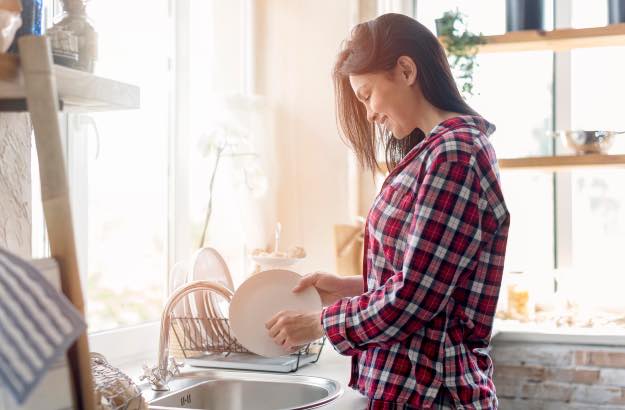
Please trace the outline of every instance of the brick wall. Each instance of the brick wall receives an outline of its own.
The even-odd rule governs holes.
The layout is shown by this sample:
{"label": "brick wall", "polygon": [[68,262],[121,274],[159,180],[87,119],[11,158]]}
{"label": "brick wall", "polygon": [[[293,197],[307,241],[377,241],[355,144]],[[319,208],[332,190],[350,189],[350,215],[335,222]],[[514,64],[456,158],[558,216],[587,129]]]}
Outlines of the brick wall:
{"label": "brick wall", "polygon": [[516,342],[498,342],[494,340],[492,354],[495,367],[494,378],[500,403],[500,410],[554,410],[558,409],[611,410],[625,410],[625,347],[598,346],[566,344]]}

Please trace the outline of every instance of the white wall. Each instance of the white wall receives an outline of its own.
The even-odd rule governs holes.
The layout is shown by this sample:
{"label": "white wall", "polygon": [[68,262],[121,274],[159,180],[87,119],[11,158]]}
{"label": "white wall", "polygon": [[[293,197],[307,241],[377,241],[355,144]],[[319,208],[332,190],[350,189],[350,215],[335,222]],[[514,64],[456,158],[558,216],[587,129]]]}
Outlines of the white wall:
{"label": "white wall", "polygon": [[[348,150],[339,137],[335,119],[334,96],[331,71],[342,40],[346,38],[353,23],[355,1],[316,0],[260,0],[255,3],[255,48],[256,52],[255,93],[267,96],[274,109],[275,167],[276,180],[269,182],[277,187],[277,216],[283,226],[282,244],[286,247],[293,245],[304,245],[310,257],[296,268],[304,273],[313,270],[334,270],[333,224],[351,222],[348,192]],[[267,231],[267,243],[271,243],[272,230]]]}

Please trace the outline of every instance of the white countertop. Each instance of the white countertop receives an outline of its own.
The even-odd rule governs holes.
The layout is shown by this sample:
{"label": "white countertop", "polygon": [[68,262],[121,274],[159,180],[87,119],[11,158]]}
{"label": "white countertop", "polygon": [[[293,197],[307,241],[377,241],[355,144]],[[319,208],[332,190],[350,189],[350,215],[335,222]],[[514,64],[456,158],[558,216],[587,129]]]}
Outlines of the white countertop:
{"label": "white countertop", "polygon": [[357,391],[347,386],[350,378],[351,366],[351,358],[346,356],[339,355],[332,347],[329,342],[326,342],[319,360],[317,363],[305,366],[298,370],[295,374],[301,375],[322,377],[334,380],[339,382],[343,388],[343,395],[337,400],[321,408],[325,409],[344,410],[359,410],[366,409],[368,400]]}

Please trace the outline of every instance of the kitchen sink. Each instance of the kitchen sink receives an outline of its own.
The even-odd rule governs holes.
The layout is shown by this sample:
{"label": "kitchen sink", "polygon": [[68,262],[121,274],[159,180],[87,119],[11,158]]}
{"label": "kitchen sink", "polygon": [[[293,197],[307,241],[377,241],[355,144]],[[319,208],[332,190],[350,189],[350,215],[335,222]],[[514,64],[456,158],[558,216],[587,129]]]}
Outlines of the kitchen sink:
{"label": "kitchen sink", "polygon": [[150,409],[158,410],[173,409],[222,410],[245,410],[310,409],[320,407],[337,399],[344,392],[338,382],[324,378],[304,376],[251,372],[212,371],[186,372],[169,382],[170,391],[166,392],[144,391],[144,395],[148,401]]}

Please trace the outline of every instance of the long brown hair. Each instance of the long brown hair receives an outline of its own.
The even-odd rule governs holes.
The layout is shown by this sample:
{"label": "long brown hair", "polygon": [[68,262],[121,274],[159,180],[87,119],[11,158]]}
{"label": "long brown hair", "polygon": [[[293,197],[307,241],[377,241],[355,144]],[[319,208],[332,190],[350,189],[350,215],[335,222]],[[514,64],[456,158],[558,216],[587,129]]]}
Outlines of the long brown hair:
{"label": "long brown hair", "polygon": [[379,142],[376,136],[374,124],[368,122],[365,107],[356,97],[350,84],[349,76],[354,75],[389,71],[394,68],[400,56],[409,56],[417,66],[417,80],[424,96],[431,105],[443,110],[465,114],[478,115],[461,97],[454,80],[444,50],[436,37],[424,26],[414,19],[402,14],[389,13],[355,26],[350,37],[343,45],[333,69],[333,74],[338,122],[343,135],[351,146],[355,153],[361,166],[373,170],[378,169],[376,154],[379,144],[384,148],[386,163],[389,170],[395,167],[408,152],[425,137],[424,130],[416,129],[408,136],[399,140],[390,135],[381,135]]}

